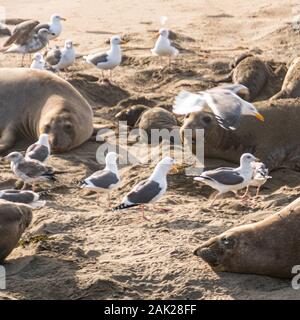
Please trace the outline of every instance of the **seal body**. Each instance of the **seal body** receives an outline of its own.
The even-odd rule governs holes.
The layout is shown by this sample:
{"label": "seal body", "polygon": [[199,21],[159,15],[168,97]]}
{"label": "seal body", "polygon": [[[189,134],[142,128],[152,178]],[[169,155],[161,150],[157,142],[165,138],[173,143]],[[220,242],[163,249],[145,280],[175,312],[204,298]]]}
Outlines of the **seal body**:
{"label": "seal body", "polygon": [[128,126],[131,127],[135,127],[138,122],[140,119],[142,114],[146,111],[150,109],[149,107],[142,105],[133,105],[135,106],[131,106],[123,110],[116,114],[115,118],[119,120],[120,121],[126,121]]}
{"label": "seal body", "polygon": [[266,65],[262,60],[255,56],[246,55],[239,59],[238,59],[235,67],[232,74],[232,79],[233,83],[238,84],[242,84],[246,86],[249,90],[249,100],[251,101],[256,98],[256,97],[260,92],[267,82],[269,74],[269,71]]}
{"label": "seal body", "polygon": [[293,60],[287,72],[280,92],[279,92],[270,99],[272,100],[276,99],[291,98],[295,98],[300,97],[300,57],[298,57]]}
{"label": "seal body", "polygon": [[93,131],[92,117],[93,119],[92,109],[85,99],[67,82],[53,74],[44,71],[18,68],[16,69],[7,69],[5,68],[0,70],[0,131],[1,135],[0,144],[0,154],[13,147],[18,138],[25,138],[31,141],[36,141],[43,132],[49,134],[49,142],[54,152],[64,152],[73,149],[89,139]]}
{"label": "seal body", "polygon": [[17,245],[20,238],[24,231],[29,225],[32,219],[32,212],[30,207],[25,205],[11,203],[0,199],[0,263],[2,263],[5,259],[12,251]]}
{"label": "seal body", "polygon": [[[285,100],[277,100],[273,102],[267,101],[259,102],[255,103],[255,108],[266,118],[264,123],[258,121],[252,117],[246,116],[242,117],[241,123],[238,129],[234,131],[227,131],[220,127],[214,117],[211,113],[197,112],[189,114],[184,120],[181,130],[181,136],[183,140],[185,129],[192,129],[193,139],[195,139],[196,129],[204,129],[204,150],[206,158],[216,158],[238,163],[240,158],[241,154],[248,152],[253,154],[261,160],[271,170],[284,166],[293,169],[299,169],[300,161],[300,128],[299,124],[300,118],[300,99],[289,99]],[[197,141],[193,140],[193,150],[195,148]]]}
{"label": "seal body", "polygon": [[216,271],[222,271],[242,273],[247,273],[270,276],[284,278],[289,278],[293,277],[292,270],[293,267],[300,264],[300,239],[299,235],[300,221],[300,198],[299,198],[277,213],[259,222],[233,228],[216,237],[209,240],[196,249],[194,253],[205,261]]}

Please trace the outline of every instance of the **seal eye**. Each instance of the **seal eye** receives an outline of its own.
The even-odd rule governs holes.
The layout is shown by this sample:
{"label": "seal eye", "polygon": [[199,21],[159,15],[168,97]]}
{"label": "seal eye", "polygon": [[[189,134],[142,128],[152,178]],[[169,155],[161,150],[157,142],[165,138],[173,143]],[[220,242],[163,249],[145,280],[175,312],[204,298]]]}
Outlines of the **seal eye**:
{"label": "seal eye", "polygon": [[211,118],[207,116],[205,116],[204,118],[203,116],[203,121],[208,124],[209,123],[211,122]]}
{"label": "seal eye", "polygon": [[44,126],[44,133],[48,133],[50,131],[51,127],[48,123],[47,125]]}
{"label": "seal eye", "polygon": [[64,127],[65,132],[66,131],[70,131],[72,129],[72,125],[70,124],[65,124]]}
{"label": "seal eye", "polygon": [[234,239],[230,237],[223,237],[221,240],[223,244],[227,247],[232,248],[234,244]]}

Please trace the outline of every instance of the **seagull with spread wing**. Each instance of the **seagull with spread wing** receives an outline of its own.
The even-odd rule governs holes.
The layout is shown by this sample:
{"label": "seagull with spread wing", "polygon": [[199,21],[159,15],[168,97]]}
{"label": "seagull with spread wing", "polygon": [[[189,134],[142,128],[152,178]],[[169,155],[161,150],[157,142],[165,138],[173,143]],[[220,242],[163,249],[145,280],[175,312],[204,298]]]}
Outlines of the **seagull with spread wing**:
{"label": "seagull with spread wing", "polygon": [[240,84],[214,88],[199,92],[198,94],[194,94],[187,91],[182,91],[176,98],[173,107],[173,113],[181,115],[186,115],[193,112],[205,111],[212,112],[221,127],[227,130],[235,130],[240,124],[241,117],[245,115],[254,116],[259,120],[264,121],[264,117],[257,110],[254,105],[246,101],[237,95],[238,92],[248,90],[246,87]]}

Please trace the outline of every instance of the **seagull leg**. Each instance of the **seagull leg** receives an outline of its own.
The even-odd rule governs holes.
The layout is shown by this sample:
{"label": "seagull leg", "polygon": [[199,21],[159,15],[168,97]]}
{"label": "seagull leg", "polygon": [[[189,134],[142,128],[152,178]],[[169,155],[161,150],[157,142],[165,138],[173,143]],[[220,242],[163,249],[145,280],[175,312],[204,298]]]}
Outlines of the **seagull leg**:
{"label": "seagull leg", "polygon": [[155,211],[162,213],[166,213],[172,211],[172,209],[166,208],[161,208],[155,207],[153,204],[152,208],[154,212]]}
{"label": "seagull leg", "polygon": [[213,207],[214,204],[216,200],[220,194],[221,193],[217,193],[215,197],[213,199],[209,207]]}
{"label": "seagull leg", "polygon": [[244,199],[247,195],[249,191],[249,187],[248,185],[245,192],[241,197],[241,199]]}
{"label": "seagull leg", "polygon": [[108,203],[108,207],[111,208],[111,200],[110,193],[108,193],[107,198]]}
{"label": "seagull leg", "polygon": [[258,188],[257,186],[256,194],[256,198],[259,194],[260,190],[261,186],[260,186]]}
{"label": "seagull leg", "polygon": [[151,220],[150,217],[149,217],[145,215],[145,211],[144,204],[142,204],[141,207],[142,212],[142,216],[144,220],[149,221]]}
{"label": "seagull leg", "polygon": [[23,54],[22,56],[21,67],[24,67],[24,59],[25,55]]}

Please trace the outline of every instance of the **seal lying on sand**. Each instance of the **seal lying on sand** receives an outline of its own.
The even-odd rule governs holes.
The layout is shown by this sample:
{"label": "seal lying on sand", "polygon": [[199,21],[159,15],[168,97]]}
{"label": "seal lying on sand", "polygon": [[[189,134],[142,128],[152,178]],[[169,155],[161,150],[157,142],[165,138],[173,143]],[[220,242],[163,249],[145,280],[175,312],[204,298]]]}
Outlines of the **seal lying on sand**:
{"label": "seal lying on sand", "polygon": [[278,277],[283,278],[290,278],[293,276],[292,271],[293,266],[300,264],[300,239],[299,235],[300,221],[300,198],[299,198],[277,213],[259,222],[233,228],[216,237],[209,240],[196,249],[194,254],[202,258],[216,271],[222,271],[242,273],[248,273]]}
{"label": "seal lying on sand", "polygon": [[[236,131],[227,131],[220,127],[212,114],[208,113],[195,112],[188,115],[184,120],[181,130],[181,137],[184,138],[184,130],[187,129],[204,129],[204,150],[206,158],[216,158],[238,163],[241,154],[248,152],[253,154],[264,162],[270,170],[281,167],[287,167],[298,170],[300,167],[300,128],[299,124],[300,120],[300,99],[291,99],[287,100],[277,100],[273,102],[267,101],[259,102],[255,103],[255,108],[266,118],[264,123],[255,120],[255,118],[247,116],[242,117],[240,125]],[[195,140],[195,130],[191,132]],[[193,143],[193,148],[195,152],[195,143]]]}
{"label": "seal lying on sand", "polygon": [[93,119],[92,109],[85,99],[67,82],[53,74],[43,71],[17,68],[13,69],[3,68],[0,73],[0,131],[1,135],[0,144],[0,153],[3,153],[14,146],[17,138],[25,138],[35,142],[43,132],[49,134],[49,142],[54,152],[64,152],[72,149],[80,145],[91,137],[93,130],[92,117]]}
{"label": "seal lying on sand", "polygon": [[293,60],[287,72],[280,92],[279,92],[272,97],[271,96],[271,100],[277,99],[290,98],[295,98],[300,97],[300,57],[298,57]]}
{"label": "seal lying on sand", "polygon": [[262,60],[257,57],[250,54],[244,54],[235,59],[235,61],[232,65],[234,68],[230,74],[225,78],[218,81],[219,82],[231,81],[235,84],[242,84],[249,89],[249,97],[242,97],[251,101],[258,95],[267,82],[269,75],[269,70],[266,64]]}
{"label": "seal lying on sand", "polygon": [[32,212],[30,207],[25,205],[11,203],[0,199],[0,263],[2,263],[5,259],[12,251],[16,246],[20,238],[24,231],[29,225],[32,219]]}
{"label": "seal lying on sand", "polygon": [[130,127],[135,127],[138,123],[139,119],[140,120],[142,113],[143,113],[151,108],[148,107],[143,105],[133,105],[135,106],[131,106],[123,110],[116,114],[115,118],[119,120],[120,121],[127,121],[127,125]]}

